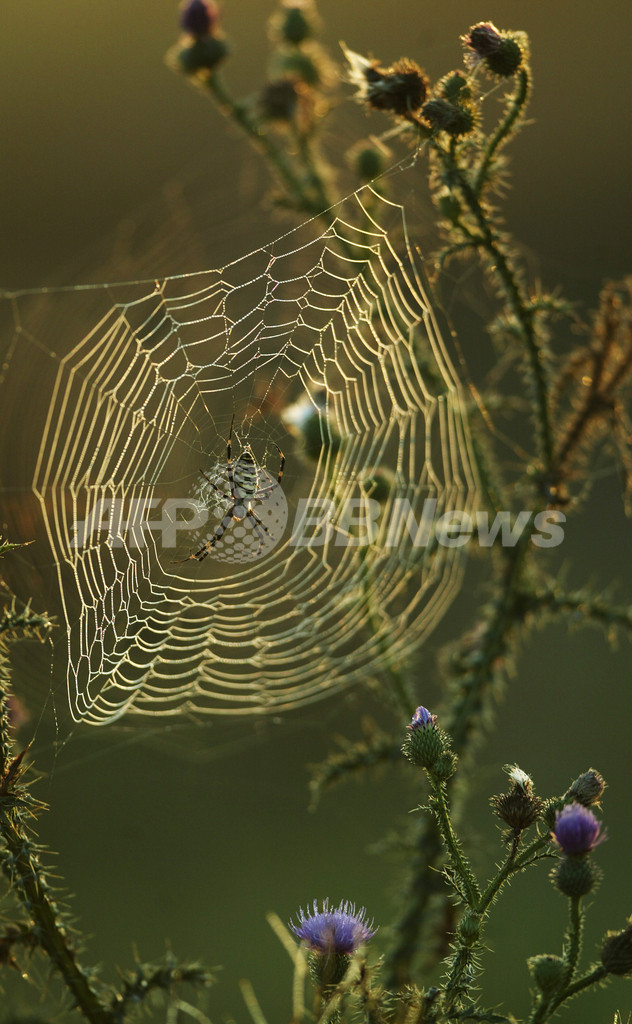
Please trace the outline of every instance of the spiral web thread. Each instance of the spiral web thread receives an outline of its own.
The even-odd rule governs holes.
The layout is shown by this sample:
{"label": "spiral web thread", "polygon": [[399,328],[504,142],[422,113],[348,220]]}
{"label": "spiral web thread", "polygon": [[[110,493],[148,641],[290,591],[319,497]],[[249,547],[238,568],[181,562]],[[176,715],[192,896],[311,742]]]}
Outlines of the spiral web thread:
{"label": "spiral web thread", "polygon": [[[407,238],[403,209],[366,186],[333,210],[334,223],[317,237],[313,221],[224,268],[160,280],[5,295],[0,390],[5,425],[1,473],[3,520],[13,539],[36,539],[19,564],[18,594],[53,594],[65,634],[56,662],[64,667],[72,719],[102,725],[124,714],[171,715],[184,712],[235,715],[276,712],[309,703],[406,659],[447,610],[463,576],[462,550],[431,542],[416,547],[410,528],[387,543],[392,510],[405,498],[418,523],[427,498],[436,500],[436,513],[473,507],[476,484],[461,387],[424,287],[420,267]],[[233,459],[250,443],[263,480],[276,480],[279,446],[287,457],[283,488],[288,504],[288,528],[269,551],[242,563],[222,559],[222,542],[205,561],[185,560],[215,528],[227,507],[199,472],[226,488],[226,441],[233,423]],[[184,495],[210,510],[209,528],[197,538],[179,529],[177,550],[164,549],[158,530],[144,527],[166,500]],[[379,493],[382,512],[371,544],[361,544],[335,511],[348,498],[364,499]],[[301,500],[330,500],[328,536],[296,546],[291,533]],[[305,423],[316,429],[318,442],[304,455]],[[77,545],[78,523],[101,524]]]}

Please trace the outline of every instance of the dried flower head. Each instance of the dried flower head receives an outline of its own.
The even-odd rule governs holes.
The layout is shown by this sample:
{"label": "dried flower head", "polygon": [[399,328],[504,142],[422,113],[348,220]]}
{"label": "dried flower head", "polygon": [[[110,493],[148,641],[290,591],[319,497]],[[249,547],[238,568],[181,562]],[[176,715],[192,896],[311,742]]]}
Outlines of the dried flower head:
{"label": "dried flower head", "polygon": [[368,921],[364,906],[356,913],[355,904],[343,900],[336,909],[330,909],[329,900],[325,898],[319,911],[317,899],[313,905],[313,912],[306,914],[300,907],[298,924],[290,922],[290,926],[298,938],[311,950],[322,955],[343,954],[351,955],[362,945],[371,939],[378,930],[373,928],[373,921]]}
{"label": "dried flower head", "polygon": [[182,5],[180,16],[180,25],[183,30],[198,38],[209,35],[216,26],[219,14],[216,4],[211,0],[189,0]]}
{"label": "dried flower head", "polygon": [[403,57],[388,68],[381,67],[378,61],[370,60],[348,49],[341,44],[349,65],[349,80],[358,88],[357,99],[367,103],[371,108],[391,113],[398,117],[414,121],[428,95],[429,80],[427,74],[413,61]]}
{"label": "dried flower head", "polygon": [[602,825],[590,810],[578,803],[574,802],[565,806],[556,813],[555,825],[553,837],[565,855],[582,855],[590,852],[606,838],[605,834],[601,834]]}
{"label": "dried flower head", "polygon": [[497,815],[511,828],[514,833],[519,833],[537,821],[541,814],[544,804],[542,800],[534,795],[533,788],[533,783],[529,775],[516,765],[506,766],[512,786],[508,793],[501,794],[491,798],[491,803]]}
{"label": "dried flower head", "polygon": [[499,52],[503,44],[503,36],[492,22],[481,22],[471,27],[466,35],[460,37],[467,49],[466,56],[466,63],[470,66],[476,66],[484,58]]}
{"label": "dried flower head", "polygon": [[515,788],[520,790],[525,793],[529,794],[533,792],[533,781],[529,775],[517,765],[507,765],[506,767],[509,777]]}
{"label": "dried flower head", "polygon": [[591,768],[576,779],[569,788],[564,797],[569,801],[573,800],[587,807],[594,805],[598,805],[606,786],[605,781],[599,772]]}

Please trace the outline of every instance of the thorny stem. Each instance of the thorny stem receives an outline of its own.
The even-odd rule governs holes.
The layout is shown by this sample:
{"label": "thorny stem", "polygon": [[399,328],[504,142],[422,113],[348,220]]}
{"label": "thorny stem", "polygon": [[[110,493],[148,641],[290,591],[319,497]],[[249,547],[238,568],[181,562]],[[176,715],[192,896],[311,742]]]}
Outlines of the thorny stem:
{"label": "thorny stem", "polygon": [[571,897],[569,901],[569,925],[567,933],[567,947],[565,951],[565,957],[567,965],[564,979],[565,987],[572,982],[575,973],[580,952],[584,917],[582,906],[582,897]]}
{"label": "thorny stem", "polygon": [[517,843],[513,844],[511,850],[498,874],[491,880],[481,897],[478,907],[479,912],[482,917],[486,916],[496,896],[505,882],[514,874],[521,870],[534,859],[539,851],[549,843],[549,835],[545,834],[536,838],[517,857]]}
{"label": "thorny stem", "polygon": [[517,75],[518,83],[514,94],[508,98],[508,105],[506,115],[499,123],[494,133],[490,138],[473,181],[474,194],[479,198],[488,179],[488,173],[493,159],[498,150],[509,138],[521,114],[527,100],[530,89],[530,79],[527,69],[522,67]]}
{"label": "thorny stem", "polygon": [[433,809],[437,818],[443,839],[459,879],[463,886],[467,903],[473,910],[477,907],[480,896],[478,884],[470,866],[461,849],[460,843],[454,831],[447,799],[446,784],[430,776],[434,796]]}
{"label": "thorny stem", "polygon": [[114,1016],[104,1005],[88,980],[85,970],[80,966],[70,945],[66,931],[59,922],[55,906],[47,894],[41,879],[41,869],[30,842],[19,822],[15,810],[0,814],[0,828],[6,852],[3,870],[12,882],[18,895],[35,924],[39,943],[61,974],[79,1009],[91,1024],[113,1024]]}
{"label": "thorny stem", "polygon": [[28,796],[24,784],[19,782],[21,755],[14,757],[7,711],[9,696],[6,659],[0,646],[0,866],[24,907],[29,919],[33,924],[32,931],[39,945],[48,955],[62,976],[78,1007],[91,1024],[113,1024],[114,1019],[89,982],[87,972],[81,967],[71,946],[67,932],[60,922],[58,909],[49,896],[49,890],[34,846],[23,822],[25,815],[33,815],[39,805]]}
{"label": "thorny stem", "polygon": [[560,1004],[582,989],[603,979],[608,972],[600,965],[589,972],[573,984],[573,979],[576,969],[580,951],[583,925],[582,897],[570,897],[569,902],[569,924],[566,935],[566,943],[565,954],[566,967],[560,993],[553,996],[548,996],[541,994],[528,1020],[528,1024],[543,1024],[553,1013]]}
{"label": "thorny stem", "polygon": [[608,972],[604,966],[600,964],[594,967],[584,975],[566,988],[554,1001],[551,1007],[551,1012],[555,1011],[563,1002],[577,994],[581,991],[606,979]]}
{"label": "thorny stem", "polygon": [[[455,690],[445,722],[445,728],[452,738],[454,750],[460,757],[469,753],[478,738],[481,722],[485,720],[498,698],[496,662],[507,652],[512,632],[520,620],[517,603],[529,542],[528,529],[514,549],[504,549],[507,560],[500,588],[488,619],[483,622],[484,630],[480,644],[480,661],[455,681]],[[393,945],[387,954],[387,987],[398,988],[410,982],[411,965],[418,949],[419,938],[430,901],[437,890],[436,880],[443,856],[443,847],[437,826],[432,819],[422,818],[419,823],[411,869],[402,902],[404,910],[394,929],[395,937]],[[447,783],[448,796],[454,785],[454,776]]]}
{"label": "thorny stem", "polygon": [[453,169],[460,190],[477,224],[481,239],[479,244],[488,254],[492,262],[495,274],[501,285],[508,304],[513,314],[525,344],[534,388],[541,459],[543,470],[548,474],[553,458],[553,434],[549,406],[548,383],[545,370],[543,349],[536,328],[536,310],[525,291],[513,267],[509,256],[500,240],[490,225],[475,190],[469,182],[463,169],[454,160]]}
{"label": "thorny stem", "polygon": [[591,620],[605,627],[614,626],[632,630],[632,606],[623,606],[611,604],[607,601],[592,597],[583,591],[568,593],[560,592],[552,588],[538,588],[532,591],[525,591],[519,598],[525,612],[543,612],[547,610],[563,613],[579,613],[586,619]]}

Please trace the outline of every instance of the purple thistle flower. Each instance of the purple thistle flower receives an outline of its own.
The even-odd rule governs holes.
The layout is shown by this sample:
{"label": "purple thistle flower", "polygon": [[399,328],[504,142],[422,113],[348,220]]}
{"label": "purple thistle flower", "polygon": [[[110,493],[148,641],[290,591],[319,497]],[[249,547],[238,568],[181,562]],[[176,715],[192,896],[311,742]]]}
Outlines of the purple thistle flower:
{"label": "purple thistle flower", "polygon": [[590,810],[578,803],[574,802],[563,807],[561,811],[556,812],[556,822],[553,834],[555,840],[564,854],[571,855],[585,854],[591,851],[606,838],[605,834],[600,834],[602,825]]}
{"label": "purple thistle flower", "polygon": [[318,911],[318,900],[314,901],[313,912],[306,914],[300,907],[298,924],[290,922],[290,926],[296,936],[312,950],[321,954],[352,954],[363,944],[375,935],[377,929],[373,929],[373,921],[367,921],[366,910],[363,906],[356,914],[355,904],[343,900],[336,909],[330,909],[328,898],[322,901],[322,909]]}
{"label": "purple thistle flower", "polygon": [[410,723],[406,728],[412,731],[428,726],[434,726],[437,720],[437,716],[433,714],[423,706],[419,706],[416,710]]}
{"label": "purple thistle flower", "polygon": [[213,0],[189,0],[182,6],[180,17],[180,25],[183,30],[198,38],[208,35],[214,28],[218,18],[218,10]]}

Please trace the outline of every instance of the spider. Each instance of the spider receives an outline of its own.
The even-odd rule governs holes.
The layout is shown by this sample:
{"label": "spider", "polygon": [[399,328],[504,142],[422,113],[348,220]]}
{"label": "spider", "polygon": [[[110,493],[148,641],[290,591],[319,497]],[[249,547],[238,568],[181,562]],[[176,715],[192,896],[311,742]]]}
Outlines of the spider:
{"label": "spider", "polygon": [[246,444],[234,462],[232,460],[232,443],[233,417],[227,442],[226,473],[230,490],[228,494],[222,490],[200,469],[201,474],[216,492],[232,504],[215,530],[214,535],[201,546],[199,550],[181,561],[196,560],[200,562],[212,552],[226,531],[234,523],[238,523],[249,517],[253,522],[253,528],[260,540],[257,556],[262,551],[265,535],[270,532],[253,508],[253,504],[262,502],[282,481],[285,464],[285,456],[279,447],[275,444],[280,456],[280,463],[277,480],[264,487],[259,486],[261,470],[257,463],[250,444]]}

